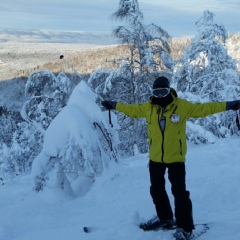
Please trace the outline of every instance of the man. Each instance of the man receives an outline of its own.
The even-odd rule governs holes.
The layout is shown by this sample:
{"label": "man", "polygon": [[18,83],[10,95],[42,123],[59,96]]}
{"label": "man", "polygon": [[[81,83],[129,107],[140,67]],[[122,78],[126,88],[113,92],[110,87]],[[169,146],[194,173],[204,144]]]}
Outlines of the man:
{"label": "man", "polygon": [[139,226],[144,230],[153,230],[163,228],[170,228],[174,225],[173,214],[168,196],[165,187],[165,179],[164,177],[166,169],[168,169],[168,177],[171,184],[171,188],[174,198],[176,223],[177,227],[174,237],[178,240],[189,240],[194,226],[192,214],[192,204],[189,191],[186,190],[185,177],[185,158],[187,149],[186,136],[186,122],[188,118],[195,118],[204,117],[212,114],[229,110],[238,110],[240,107],[239,101],[223,102],[191,103],[178,97],[176,91],[170,87],[169,81],[166,77],[162,76],[154,80],[152,96],[149,101],[142,104],[126,104],[118,102],[108,101],[103,101],[102,104],[106,109],[114,109],[134,118],[145,118],[148,125],[148,138],[150,147],[149,152],[149,169],[151,185],[150,191],[157,213],[158,219],[154,221],[150,221]]}

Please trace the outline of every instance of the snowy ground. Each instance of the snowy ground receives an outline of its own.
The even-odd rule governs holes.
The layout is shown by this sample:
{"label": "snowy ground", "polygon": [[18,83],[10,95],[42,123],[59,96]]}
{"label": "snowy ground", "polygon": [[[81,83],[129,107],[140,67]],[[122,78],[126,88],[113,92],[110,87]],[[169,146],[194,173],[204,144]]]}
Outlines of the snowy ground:
{"label": "snowy ground", "polygon": [[[77,198],[71,198],[62,191],[57,189],[46,189],[41,193],[31,191],[30,176],[22,177],[8,185],[2,186],[0,192],[0,240],[109,240],[171,240],[170,232],[144,232],[137,227],[137,223],[141,220],[146,220],[152,217],[155,213],[149,193],[149,180],[147,164],[148,162],[147,155],[140,155],[131,158],[122,160],[120,164],[112,164],[109,169],[98,180],[87,195]],[[187,157],[187,186],[190,191],[193,204],[195,223],[212,222],[212,228],[198,240],[235,240],[240,239],[240,193],[239,189],[240,181],[240,157],[239,153],[240,139],[235,137],[230,139],[219,140],[214,144],[197,146],[189,145],[189,151]],[[81,229],[85,226],[91,226],[95,228],[94,232],[86,233]],[[171,187],[167,184],[168,192]]]}
{"label": "snowy ground", "polygon": [[59,64],[58,60],[60,55],[64,54],[65,57],[69,57],[77,53],[80,55],[97,48],[109,45],[117,44],[117,40],[110,33],[102,32],[67,31],[36,30],[29,30],[5,29],[0,29],[0,80],[6,80],[21,76],[28,76],[33,71],[37,69],[46,69],[46,63],[50,68],[49,64]]}
{"label": "snowy ground", "polygon": [[59,56],[63,54],[67,59],[74,54],[85,54],[97,48],[101,48],[104,47],[100,45],[82,44],[75,44],[67,43],[69,44],[57,43],[40,43],[32,42],[34,43],[16,42],[0,42],[0,81],[10,79],[21,76],[29,76],[31,72],[37,69],[49,69],[50,71],[54,69],[47,68],[47,64],[51,64],[58,65],[60,61]]}

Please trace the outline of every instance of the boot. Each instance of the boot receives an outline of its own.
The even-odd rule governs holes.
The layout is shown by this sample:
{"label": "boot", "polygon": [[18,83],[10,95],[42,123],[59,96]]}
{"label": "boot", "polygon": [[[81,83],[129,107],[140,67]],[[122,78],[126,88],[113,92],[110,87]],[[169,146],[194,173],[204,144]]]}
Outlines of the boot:
{"label": "boot", "polygon": [[174,227],[174,223],[173,219],[165,220],[159,220],[157,217],[153,219],[148,221],[147,223],[141,223],[139,227],[145,231],[156,231],[160,229],[170,229]]}
{"label": "boot", "polygon": [[185,231],[181,228],[177,228],[175,233],[172,235],[174,236],[176,240],[190,240],[192,235],[192,232],[187,232]]}

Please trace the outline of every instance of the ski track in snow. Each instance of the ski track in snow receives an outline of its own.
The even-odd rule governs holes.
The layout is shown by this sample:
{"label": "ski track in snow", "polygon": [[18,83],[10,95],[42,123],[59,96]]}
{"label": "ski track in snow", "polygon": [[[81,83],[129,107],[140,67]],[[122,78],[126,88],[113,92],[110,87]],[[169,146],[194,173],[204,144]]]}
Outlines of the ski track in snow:
{"label": "ski track in snow", "polygon": [[[138,228],[138,222],[147,220],[155,215],[155,210],[149,192],[148,157],[144,154],[121,160],[119,164],[111,163],[109,170],[99,177],[90,191],[85,196],[73,198],[69,196],[60,189],[45,188],[43,192],[37,193],[31,190],[31,180],[29,175],[16,179],[10,184],[1,187],[0,196],[0,240],[125,240],[171,240],[171,232],[144,232]],[[219,140],[214,144],[197,146],[189,144],[186,164],[187,172],[187,187],[190,192],[193,205],[193,212],[195,223],[203,223],[208,222],[212,223],[211,229],[205,234],[197,239],[202,240],[240,240],[240,193],[239,189],[240,179],[240,138],[234,138]],[[173,200],[168,179],[166,187],[173,205]],[[84,226],[92,227],[93,231],[89,234],[83,231]]]}

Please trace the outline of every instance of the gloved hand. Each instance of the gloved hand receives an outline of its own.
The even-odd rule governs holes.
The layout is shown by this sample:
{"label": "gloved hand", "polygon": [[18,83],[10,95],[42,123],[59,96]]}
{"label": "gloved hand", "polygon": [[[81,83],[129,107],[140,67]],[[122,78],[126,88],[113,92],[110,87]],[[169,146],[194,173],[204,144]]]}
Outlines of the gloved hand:
{"label": "gloved hand", "polygon": [[115,111],[117,102],[113,101],[111,101],[105,100],[107,101],[103,101],[102,104],[105,108],[109,110],[114,109]]}
{"label": "gloved hand", "polygon": [[240,100],[234,100],[236,101],[232,101],[226,102],[226,110],[239,110],[240,108]]}

